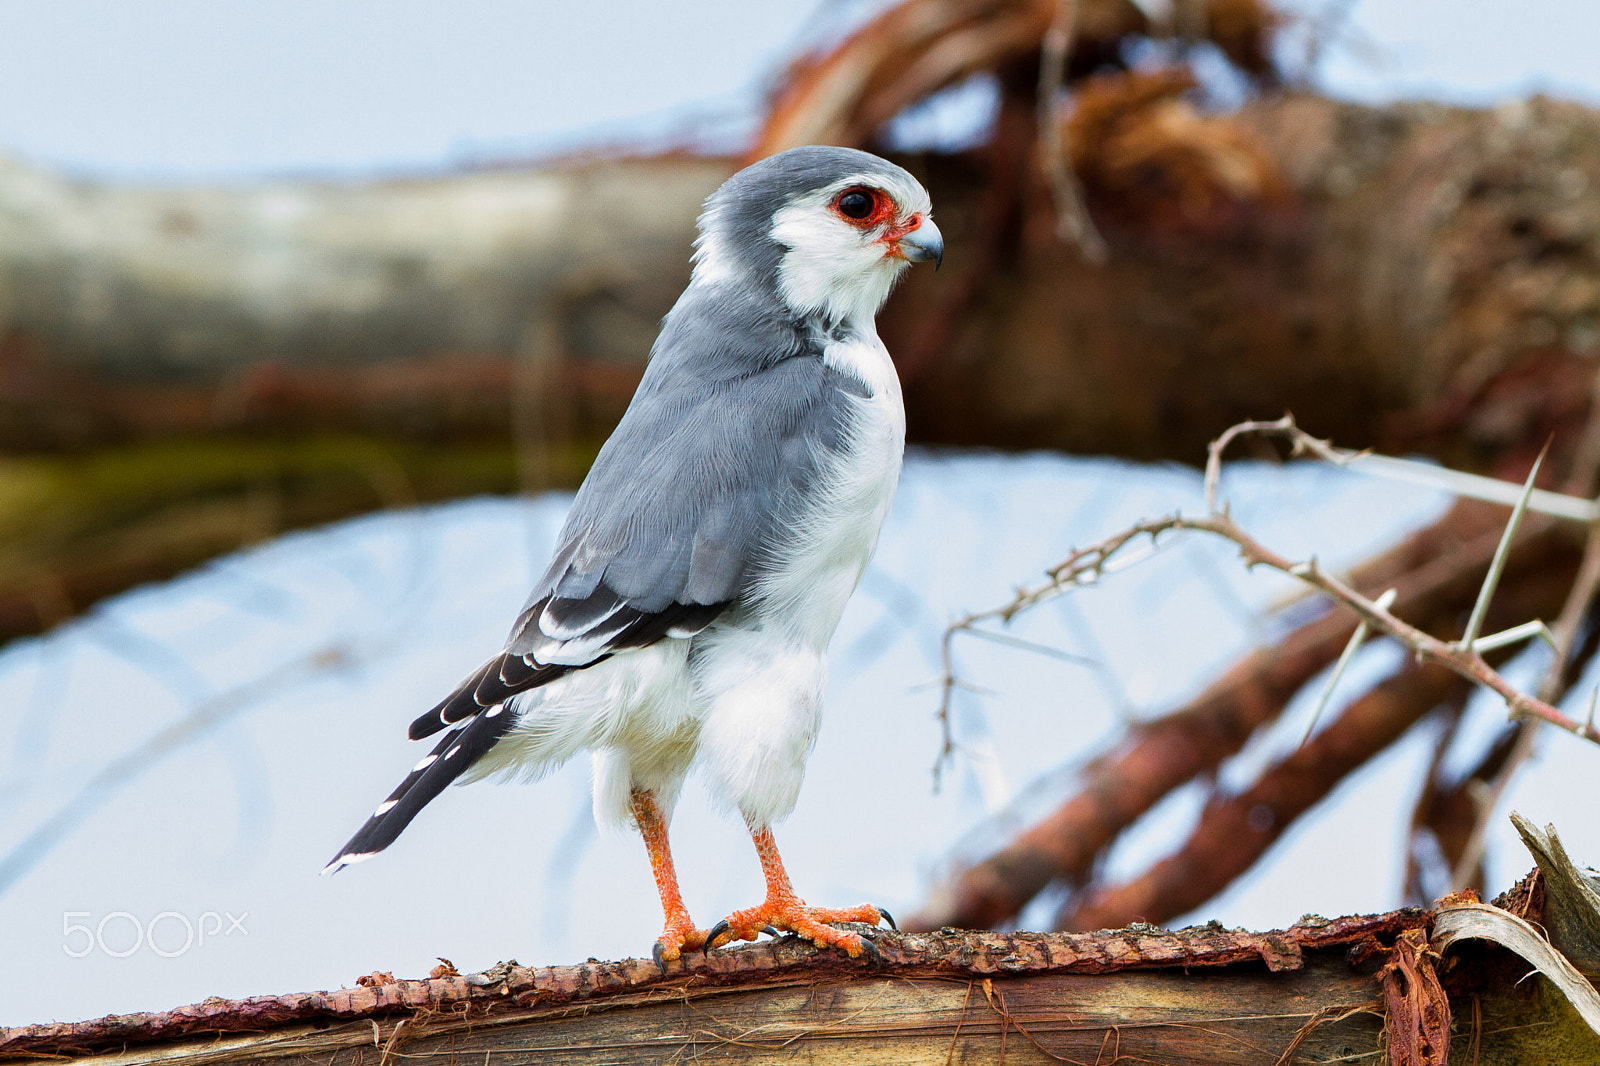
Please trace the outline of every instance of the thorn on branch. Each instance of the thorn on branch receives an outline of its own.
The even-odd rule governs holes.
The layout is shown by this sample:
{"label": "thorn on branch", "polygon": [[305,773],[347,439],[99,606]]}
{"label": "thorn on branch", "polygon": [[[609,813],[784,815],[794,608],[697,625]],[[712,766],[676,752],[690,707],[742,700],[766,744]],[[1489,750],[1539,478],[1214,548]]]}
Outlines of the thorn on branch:
{"label": "thorn on branch", "polygon": [[1538,473],[1550,446],[1548,441],[1531,467],[1522,492],[1511,514],[1462,636],[1457,645],[1460,649],[1471,652],[1477,640],[1491,600],[1503,573],[1511,544],[1526,512]]}
{"label": "thorn on branch", "polygon": [[[1369,622],[1364,617],[1358,624],[1329,677],[1300,742],[1302,746],[1310,739],[1322,714],[1328,703],[1334,690],[1353,659],[1356,652],[1365,642],[1370,632]],[[1398,594],[1398,589],[1390,588],[1383,593],[1374,604],[1380,609],[1386,611],[1392,606]]]}
{"label": "thorn on branch", "polygon": [[1472,650],[1480,654],[1512,645],[1534,637],[1540,637],[1553,651],[1558,648],[1554,635],[1542,620],[1537,619],[1497,633],[1479,638],[1472,643]]}

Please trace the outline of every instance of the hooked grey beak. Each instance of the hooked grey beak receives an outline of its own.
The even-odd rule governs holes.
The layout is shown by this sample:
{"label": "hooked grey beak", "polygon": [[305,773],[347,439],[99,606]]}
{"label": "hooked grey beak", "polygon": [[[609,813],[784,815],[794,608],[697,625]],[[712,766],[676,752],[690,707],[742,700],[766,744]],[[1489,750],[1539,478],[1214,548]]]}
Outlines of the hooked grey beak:
{"label": "hooked grey beak", "polygon": [[901,236],[898,242],[901,254],[907,261],[920,262],[934,261],[937,269],[941,265],[944,252],[944,244],[942,235],[931,219],[925,218],[918,228]]}

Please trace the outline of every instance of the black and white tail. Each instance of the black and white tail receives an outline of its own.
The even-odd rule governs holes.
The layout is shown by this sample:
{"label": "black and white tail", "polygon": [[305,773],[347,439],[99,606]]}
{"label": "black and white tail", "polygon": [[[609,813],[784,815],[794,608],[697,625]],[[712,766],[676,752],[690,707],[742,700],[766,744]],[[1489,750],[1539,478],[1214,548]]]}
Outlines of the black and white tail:
{"label": "black and white tail", "polygon": [[447,734],[431,752],[423,758],[322,871],[324,875],[332,874],[345,866],[360,862],[383,850],[394,841],[425,805],[433,799],[500,740],[515,722],[516,716],[498,703]]}

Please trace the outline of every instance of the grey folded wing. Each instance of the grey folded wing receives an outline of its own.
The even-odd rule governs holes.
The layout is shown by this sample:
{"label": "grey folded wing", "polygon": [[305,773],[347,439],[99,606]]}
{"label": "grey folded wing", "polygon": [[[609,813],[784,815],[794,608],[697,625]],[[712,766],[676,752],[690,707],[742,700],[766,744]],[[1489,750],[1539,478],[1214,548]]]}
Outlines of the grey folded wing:
{"label": "grey folded wing", "polygon": [[563,675],[599,662],[618,652],[701,631],[741,598],[755,578],[787,550],[794,518],[816,485],[824,455],[842,446],[849,396],[861,391],[854,381],[825,366],[820,358],[803,354],[779,360],[744,375],[704,375],[656,362],[617,430],[605,444],[577,496],[550,565],[513,626],[505,648],[409,729],[417,740]]}

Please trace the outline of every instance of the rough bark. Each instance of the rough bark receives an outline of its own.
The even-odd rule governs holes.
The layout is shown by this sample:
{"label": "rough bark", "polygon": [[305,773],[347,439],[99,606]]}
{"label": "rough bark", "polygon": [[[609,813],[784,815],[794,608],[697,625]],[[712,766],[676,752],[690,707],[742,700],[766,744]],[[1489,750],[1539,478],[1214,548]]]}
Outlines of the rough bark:
{"label": "rough bark", "polygon": [[1305,920],[1286,930],[1255,934],[1210,926],[1170,932],[1144,926],[1082,934],[1004,934],[945,931],[918,937],[881,932],[877,966],[786,939],[672,964],[665,973],[640,959],[532,969],[505,963],[481,974],[461,975],[445,964],[425,981],[375,974],[339,991],[207,1002],[166,1012],[0,1030],[0,1060],[227,1064],[298,1059],[329,1063],[499,1061],[504,1062],[669,1063],[680,1061],[870,1063],[1145,1061],[1198,1066],[1276,1066],[1373,1058],[1387,1044],[1392,1062],[1421,1065],[1442,1044],[1484,1066],[1535,1061],[1575,1061],[1600,1049],[1600,1042],[1561,999],[1503,952],[1470,944],[1458,950],[1464,961],[1443,978],[1427,942],[1431,914],[1413,909],[1381,915]]}

